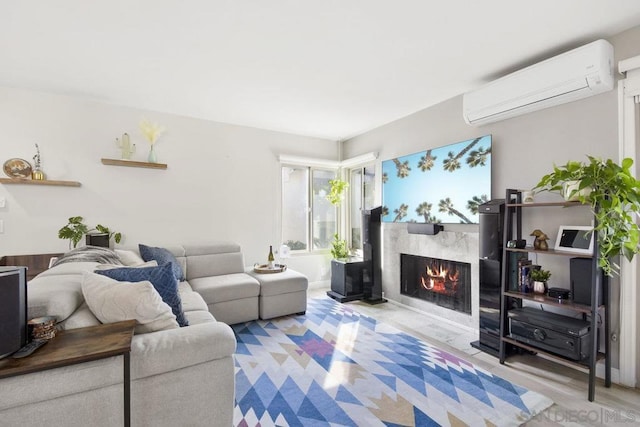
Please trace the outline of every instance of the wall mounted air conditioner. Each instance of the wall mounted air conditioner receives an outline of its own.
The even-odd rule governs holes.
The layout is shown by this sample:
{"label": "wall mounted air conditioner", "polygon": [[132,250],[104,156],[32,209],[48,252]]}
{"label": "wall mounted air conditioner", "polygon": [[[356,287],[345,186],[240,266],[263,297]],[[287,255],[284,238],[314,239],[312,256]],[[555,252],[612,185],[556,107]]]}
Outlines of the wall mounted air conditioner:
{"label": "wall mounted air conditioner", "polygon": [[612,89],[614,85],[613,66],[613,46],[605,40],[598,40],[591,43],[525,68],[494,81],[478,89],[463,95],[463,115],[466,122],[472,125],[486,124],[601,93]]}

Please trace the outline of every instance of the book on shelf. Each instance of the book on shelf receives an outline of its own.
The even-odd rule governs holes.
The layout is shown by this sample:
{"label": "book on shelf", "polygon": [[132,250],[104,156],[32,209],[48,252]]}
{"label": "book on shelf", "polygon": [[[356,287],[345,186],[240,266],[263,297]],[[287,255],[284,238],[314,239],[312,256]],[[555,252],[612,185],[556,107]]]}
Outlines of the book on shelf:
{"label": "book on shelf", "polygon": [[521,292],[525,293],[529,293],[533,292],[533,281],[530,274],[532,270],[538,270],[542,267],[538,265],[528,264],[522,266],[521,275]]}
{"label": "book on shelf", "polygon": [[508,285],[507,287],[509,291],[520,291],[519,261],[527,259],[527,253],[517,252],[509,252],[509,268]]}
{"label": "book on shelf", "polygon": [[529,279],[529,274],[530,266],[532,265],[532,261],[528,259],[521,259],[518,263],[518,287],[520,292],[526,293],[530,292]]}

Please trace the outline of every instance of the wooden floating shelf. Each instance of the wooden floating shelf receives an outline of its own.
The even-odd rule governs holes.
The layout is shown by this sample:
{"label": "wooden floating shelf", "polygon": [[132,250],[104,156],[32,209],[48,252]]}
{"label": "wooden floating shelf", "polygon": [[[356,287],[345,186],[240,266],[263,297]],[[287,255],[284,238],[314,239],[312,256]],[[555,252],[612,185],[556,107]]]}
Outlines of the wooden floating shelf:
{"label": "wooden floating shelf", "polygon": [[81,186],[81,182],[74,181],[48,180],[50,179],[44,180],[18,179],[4,178],[0,178],[0,183],[5,184],[16,184],[35,185],[56,186],[79,187]]}
{"label": "wooden floating shelf", "polygon": [[128,160],[114,159],[110,159],[102,158],[101,160],[102,164],[108,165],[119,166],[133,167],[144,168],[163,169],[167,169],[167,164],[159,163],[153,163],[136,161]]}

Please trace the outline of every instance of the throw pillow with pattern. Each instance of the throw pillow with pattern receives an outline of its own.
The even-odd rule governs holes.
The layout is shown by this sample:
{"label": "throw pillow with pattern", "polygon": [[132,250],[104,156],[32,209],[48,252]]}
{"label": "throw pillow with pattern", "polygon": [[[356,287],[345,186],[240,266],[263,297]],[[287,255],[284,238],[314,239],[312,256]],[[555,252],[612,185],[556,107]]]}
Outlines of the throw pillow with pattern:
{"label": "throw pillow with pattern", "polygon": [[150,281],[161,297],[163,301],[170,306],[180,326],[188,326],[188,322],[186,319],[183,311],[181,298],[178,289],[178,282],[175,277],[170,263],[166,263],[157,267],[146,267],[138,268],[132,267],[116,268],[105,270],[96,270],[95,273],[106,276],[119,281],[133,282]]}
{"label": "throw pillow with pattern", "polygon": [[158,266],[168,262],[171,263],[172,269],[177,280],[184,281],[185,279],[184,273],[180,264],[171,252],[164,248],[147,246],[139,243],[139,252],[144,261],[150,261],[154,260],[158,262]]}

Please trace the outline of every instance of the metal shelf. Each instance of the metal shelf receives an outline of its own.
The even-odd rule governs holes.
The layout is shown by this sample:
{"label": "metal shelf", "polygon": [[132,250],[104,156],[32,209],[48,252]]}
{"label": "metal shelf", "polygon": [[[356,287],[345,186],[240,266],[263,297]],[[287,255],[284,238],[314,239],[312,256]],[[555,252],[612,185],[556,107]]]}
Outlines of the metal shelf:
{"label": "metal shelf", "polygon": [[[508,343],[534,353],[543,354],[548,357],[554,359],[561,361],[570,365],[573,367],[581,369],[584,371],[588,371],[589,369],[588,360],[583,362],[573,360],[560,355],[555,354],[537,347],[526,344],[512,338],[508,337],[503,337],[502,340]],[[603,353],[598,352],[596,356],[596,360],[601,360],[607,356]]]}
{"label": "metal shelf", "polygon": [[[605,359],[605,387],[611,387],[611,362],[609,288],[607,279],[598,265],[598,258],[599,250],[597,242],[597,232],[594,231],[594,245],[593,254],[583,254],[566,251],[558,251],[551,249],[543,251],[528,247],[520,249],[506,247],[507,242],[514,239],[520,240],[522,235],[522,224],[523,208],[548,207],[590,207],[589,205],[573,202],[522,203],[522,190],[506,189],[504,229],[500,314],[500,363],[504,364],[507,357],[506,346],[510,344],[527,350],[545,355],[574,367],[587,370],[589,375],[588,392],[588,400],[593,402],[595,394],[596,363],[598,359]],[[590,319],[590,340],[589,357],[584,361],[579,362],[544,350],[533,345],[525,344],[510,337],[508,315],[511,298],[558,307],[579,313]],[[591,285],[591,292],[594,302],[602,283],[603,297],[603,305],[594,304],[586,305],[556,299],[548,296],[511,290],[510,281],[511,275],[508,269],[510,254],[515,252],[543,254],[557,256],[586,258],[591,260],[592,268],[598,273],[592,276]],[[604,319],[605,353],[598,353],[598,318],[600,309],[604,309]]]}
{"label": "metal shelf", "polygon": [[[553,306],[559,307],[581,313],[585,313],[587,314],[591,313],[591,306],[575,303],[571,301],[553,298],[543,294],[526,293],[515,291],[505,291],[504,295],[511,297]],[[602,305],[597,308],[604,307]]]}
{"label": "metal shelf", "polygon": [[505,247],[504,250],[508,252],[514,252],[533,253],[550,255],[561,256],[575,257],[582,258],[593,258],[593,254],[587,254],[565,251],[558,251],[553,249],[543,250],[537,250],[532,247],[526,247],[521,249],[519,248],[509,248]]}

